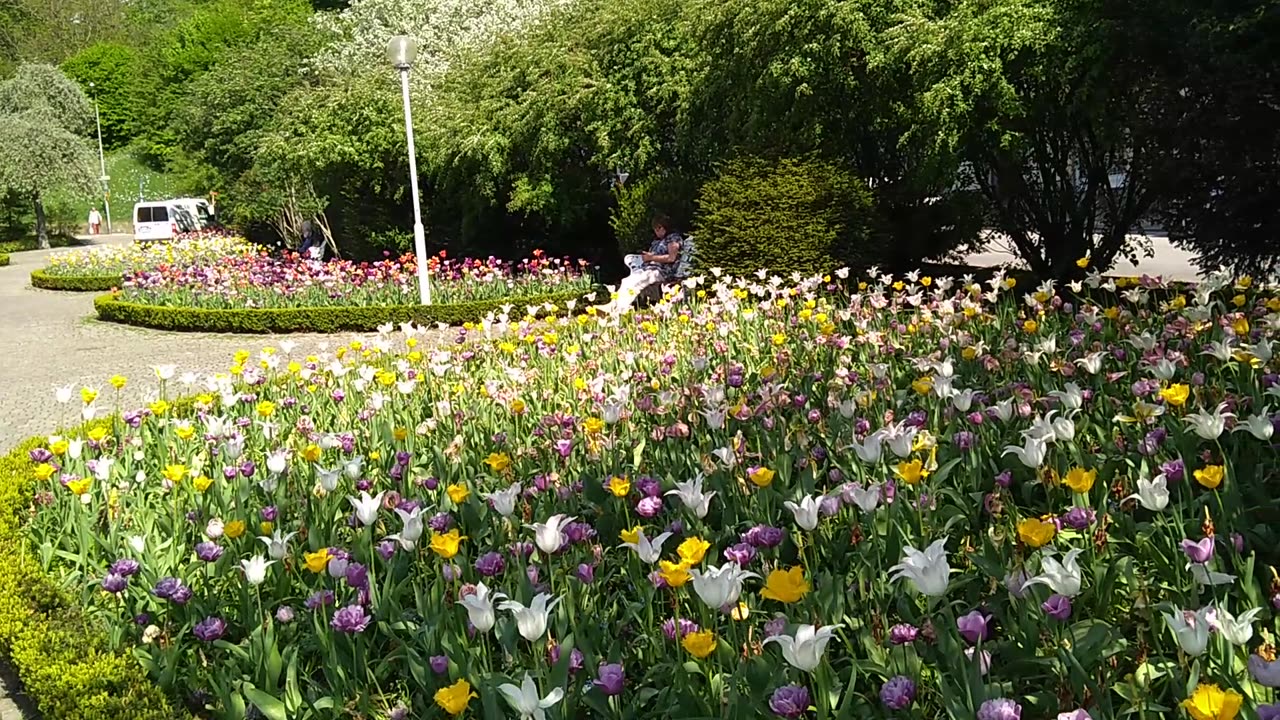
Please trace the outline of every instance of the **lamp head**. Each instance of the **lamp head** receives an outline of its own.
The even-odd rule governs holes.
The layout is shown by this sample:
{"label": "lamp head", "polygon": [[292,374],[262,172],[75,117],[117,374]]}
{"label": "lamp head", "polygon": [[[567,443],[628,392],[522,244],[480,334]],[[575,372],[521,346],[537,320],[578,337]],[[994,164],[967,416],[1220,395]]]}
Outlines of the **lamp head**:
{"label": "lamp head", "polygon": [[386,55],[389,63],[398,70],[406,70],[410,68],[416,59],[417,43],[410,36],[398,35],[391,38],[388,44]]}

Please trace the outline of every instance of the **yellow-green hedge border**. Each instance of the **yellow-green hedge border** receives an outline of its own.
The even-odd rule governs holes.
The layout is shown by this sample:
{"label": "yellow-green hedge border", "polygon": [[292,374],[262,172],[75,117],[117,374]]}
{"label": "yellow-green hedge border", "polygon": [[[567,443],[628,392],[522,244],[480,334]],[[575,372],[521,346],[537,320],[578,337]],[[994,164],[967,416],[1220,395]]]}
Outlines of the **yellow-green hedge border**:
{"label": "yellow-green hedge border", "polygon": [[41,568],[23,531],[35,488],[34,465],[28,453],[42,443],[40,438],[32,438],[0,458],[0,567],[5,568],[0,574],[0,653],[8,658],[28,697],[32,699],[45,720],[166,720],[187,715],[182,709],[173,707],[163,692],[149,680],[143,668],[130,656],[109,650],[103,630],[83,616],[75,603]]}
{"label": "yellow-green hedge border", "polygon": [[65,276],[49,274],[43,270],[34,270],[30,276],[31,285],[36,288],[42,289],[75,292],[98,292],[109,291],[119,287],[123,281],[122,275],[82,276],[77,275]]}
{"label": "yellow-green hedge border", "polygon": [[299,332],[330,333],[344,331],[369,331],[386,324],[412,322],[427,326],[442,323],[454,325],[478,321],[510,304],[514,313],[522,314],[528,306],[551,304],[562,305],[572,300],[590,302],[594,292],[570,291],[549,294],[427,306],[416,305],[331,307],[215,309],[147,305],[119,299],[116,292],[95,298],[95,308],[99,319],[124,324],[166,330],[223,333],[294,333]]}
{"label": "yellow-green hedge border", "polygon": [[6,253],[0,252],[0,266],[8,266],[10,263],[10,256]]}

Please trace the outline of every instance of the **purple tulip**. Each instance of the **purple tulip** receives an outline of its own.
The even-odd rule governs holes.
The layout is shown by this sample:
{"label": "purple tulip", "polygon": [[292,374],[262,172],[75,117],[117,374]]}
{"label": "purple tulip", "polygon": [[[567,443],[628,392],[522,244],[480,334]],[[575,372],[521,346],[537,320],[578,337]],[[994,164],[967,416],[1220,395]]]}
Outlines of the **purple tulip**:
{"label": "purple tulip", "polygon": [[617,663],[611,664],[600,664],[597,679],[592,682],[605,696],[616,696],[622,693],[625,682],[625,674],[623,666]]}
{"label": "purple tulip", "polygon": [[315,610],[335,603],[335,596],[332,590],[320,590],[309,596],[304,602],[304,606],[310,610]]}
{"label": "purple tulip", "polygon": [[1019,704],[1012,700],[1001,698],[984,701],[977,712],[977,720],[1021,720],[1021,708]]}
{"label": "purple tulip", "polygon": [[1041,606],[1042,610],[1051,618],[1061,621],[1065,621],[1070,618],[1072,611],[1072,605],[1071,601],[1068,597],[1058,594],[1053,594]]}
{"label": "purple tulip", "polygon": [[292,622],[295,616],[292,607],[285,605],[278,608],[275,615],[276,620],[282,624],[288,624]]}
{"label": "purple tulip", "polygon": [[488,577],[493,577],[502,574],[505,569],[505,561],[502,555],[499,553],[491,551],[482,555],[476,560],[475,565],[476,570],[483,576]]}
{"label": "purple tulip", "polygon": [[919,631],[915,626],[903,623],[892,625],[889,632],[889,640],[892,645],[905,645],[915,642],[919,635]]}
{"label": "purple tulip", "polygon": [[201,542],[195,546],[195,552],[197,557],[202,561],[209,563],[216,562],[222,555],[224,551],[222,547],[212,542]]}
{"label": "purple tulip", "polygon": [[725,559],[735,563],[742,567],[747,566],[754,558],[756,554],[755,548],[750,544],[743,542],[725,549],[723,553]]}
{"label": "purple tulip", "polygon": [[1090,508],[1080,507],[1073,507],[1059,518],[1061,525],[1068,528],[1079,531],[1083,531],[1092,525],[1096,519],[1096,512]]}
{"label": "purple tulip", "polygon": [[110,567],[110,572],[127,578],[136,574],[140,569],[140,564],[135,560],[126,558],[122,558],[113,563]]}
{"label": "purple tulip", "polygon": [[363,606],[358,604],[352,604],[339,609],[335,612],[331,621],[331,627],[340,633],[353,634],[363,632],[373,618],[367,615]]}
{"label": "purple tulip", "polygon": [[651,518],[660,513],[663,508],[663,500],[659,497],[643,497],[636,505],[636,512],[641,516],[647,518]]}
{"label": "purple tulip", "polygon": [[594,582],[594,566],[584,563],[578,565],[575,575],[583,584],[590,584]]}
{"label": "purple tulip", "polygon": [[811,703],[811,697],[807,688],[797,685],[788,685],[777,688],[772,695],[769,701],[770,710],[781,717],[793,720],[804,715]]}
{"label": "purple tulip", "polygon": [[195,625],[192,632],[196,637],[205,642],[212,642],[221,638],[225,635],[227,627],[225,621],[217,617],[208,617],[201,621]]}
{"label": "purple tulip", "polygon": [[122,575],[111,572],[106,575],[101,581],[101,585],[104,591],[114,594],[118,594],[126,589],[128,585],[128,578]]}
{"label": "purple tulip", "polygon": [[781,543],[784,535],[781,529],[765,525],[757,525],[749,530],[741,536],[741,541],[758,548],[770,548],[775,547]]}
{"label": "purple tulip", "polygon": [[345,573],[345,579],[348,585],[354,588],[361,589],[367,589],[368,585],[368,572],[367,567],[360,563],[352,562],[349,563]]}
{"label": "purple tulip", "polygon": [[787,617],[779,615],[767,622],[764,627],[765,637],[775,637],[784,633],[787,625]]}
{"label": "purple tulip", "polygon": [[193,592],[191,588],[184,585],[179,585],[173,592],[169,599],[176,604],[182,606],[189,602],[193,596]]}
{"label": "purple tulip", "polygon": [[1256,710],[1259,720],[1280,720],[1280,703],[1275,704],[1261,705],[1257,706]]}
{"label": "purple tulip", "polygon": [[1185,464],[1180,458],[1163,463],[1160,467],[1161,474],[1165,476],[1169,484],[1175,484],[1182,481],[1185,477]]}
{"label": "purple tulip", "polygon": [[996,485],[1002,488],[1009,488],[1012,482],[1012,475],[1011,471],[1005,470],[998,474],[995,478]]}
{"label": "purple tulip", "polygon": [[662,628],[664,634],[668,640],[677,640],[700,630],[699,626],[692,621],[682,618],[678,620],[672,619],[668,619],[663,623]]}
{"label": "purple tulip", "polygon": [[989,617],[980,612],[975,610],[957,619],[957,627],[960,633],[969,643],[975,644],[990,638]]}
{"label": "purple tulip", "polygon": [[430,666],[433,672],[438,675],[443,675],[448,671],[449,661],[448,657],[444,655],[437,655],[431,657],[429,660]]}
{"label": "purple tulip", "polygon": [[1247,666],[1251,676],[1259,683],[1267,687],[1280,688],[1280,661],[1267,661],[1255,653],[1248,658]]}
{"label": "purple tulip", "polygon": [[895,711],[905,709],[913,703],[916,693],[915,683],[909,678],[905,676],[897,676],[890,679],[883,684],[879,694],[881,701],[886,708]]}
{"label": "purple tulip", "polygon": [[1213,558],[1214,550],[1214,539],[1211,537],[1206,537],[1197,542],[1189,539],[1184,539],[1181,543],[1181,547],[1192,563],[1203,565]]}

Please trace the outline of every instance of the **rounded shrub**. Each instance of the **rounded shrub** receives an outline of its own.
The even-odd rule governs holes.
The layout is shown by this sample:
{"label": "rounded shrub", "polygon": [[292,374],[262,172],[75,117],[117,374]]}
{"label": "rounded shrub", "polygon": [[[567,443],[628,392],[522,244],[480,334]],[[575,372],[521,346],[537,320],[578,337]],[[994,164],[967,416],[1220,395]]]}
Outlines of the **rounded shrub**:
{"label": "rounded shrub", "polygon": [[0,267],[7,266],[10,264],[10,257],[7,253],[0,252]]}
{"label": "rounded shrub", "polygon": [[697,239],[696,266],[703,271],[716,266],[731,274],[746,275],[764,268],[782,276],[796,271],[807,274],[848,266],[860,266],[870,262],[867,244],[873,215],[873,199],[865,184],[849,170],[815,156],[772,159],[742,156],[723,165],[716,177],[704,184],[698,193],[694,232]]}
{"label": "rounded shrub", "polygon": [[120,275],[83,276],[75,275],[54,275],[41,270],[33,270],[30,279],[33,287],[41,289],[74,292],[100,292],[112,290],[120,286],[124,278]]}
{"label": "rounded shrub", "polygon": [[508,309],[514,313],[523,313],[530,307],[561,306],[575,300],[590,302],[594,292],[571,291],[544,295],[480,300],[467,303],[432,305],[404,305],[220,309],[149,305],[120,299],[115,292],[95,298],[95,308],[99,319],[124,324],[165,330],[199,332],[260,334],[265,333],[331,333],[345,331],[370,331],[381,325],[413,322],[422,325],[448,324],[453,325],[479,321],[488,315]]}

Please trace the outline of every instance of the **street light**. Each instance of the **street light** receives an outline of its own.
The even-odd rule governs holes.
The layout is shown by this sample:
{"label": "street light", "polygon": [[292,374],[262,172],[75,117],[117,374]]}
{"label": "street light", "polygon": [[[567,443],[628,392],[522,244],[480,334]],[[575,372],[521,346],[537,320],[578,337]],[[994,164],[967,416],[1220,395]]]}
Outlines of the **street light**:
{"label": "street light", "polygon": [[95,90],[95,83],[90,81],[89,85],[95,108],[95,117],[100,163],[100,181],[103,185],[104,199],[104,211],[106,218],[108,234],[112,234],[112,228],[110,208],[110,202],[109,177],[106,172],[101,129],[99,106]]}
{"label": "street light", "polygon": [[410,103],[409,79],[409,71],[416,57],[417,44],[412,38],[405,36],[393,36],[389,42],[386,53],[388,61],[400,74],[410,173],[410,179],[414,210],[414,239],[420,297],[420,302],[424,305],[431,305],[431,294],[428,274],[425,235],[421,217],[421,211],[413,127]]}

